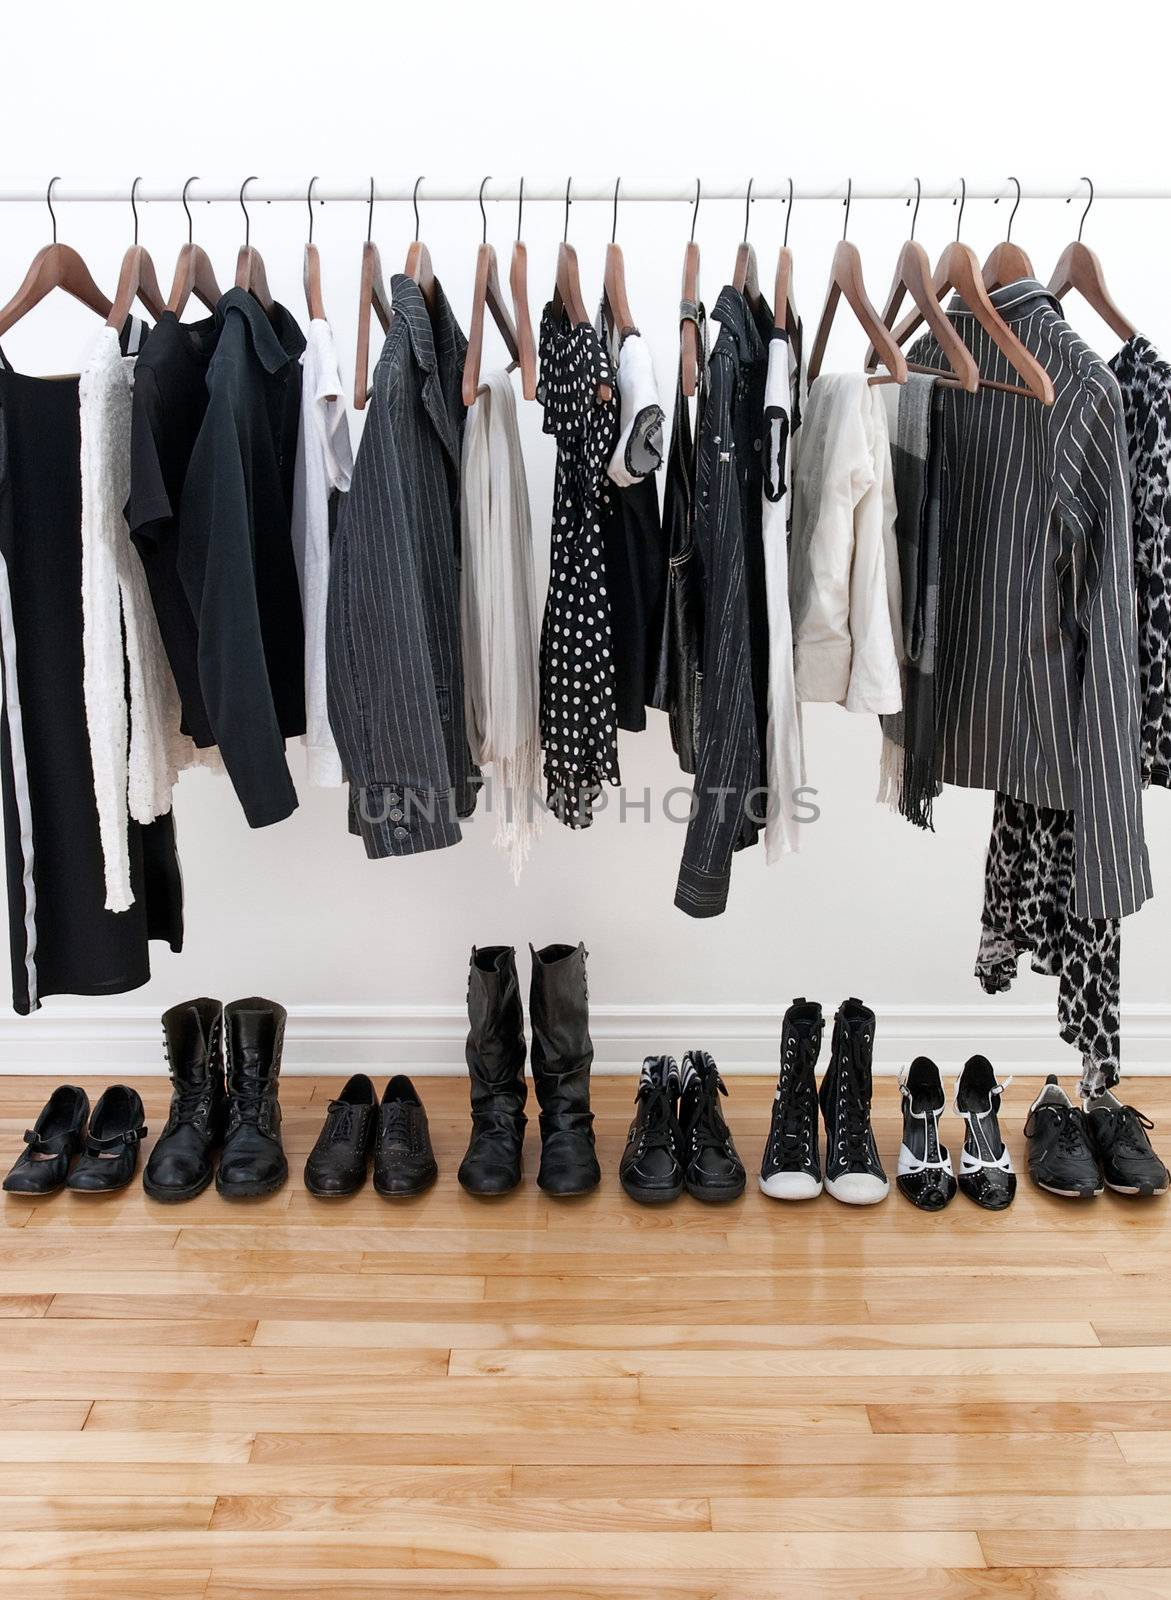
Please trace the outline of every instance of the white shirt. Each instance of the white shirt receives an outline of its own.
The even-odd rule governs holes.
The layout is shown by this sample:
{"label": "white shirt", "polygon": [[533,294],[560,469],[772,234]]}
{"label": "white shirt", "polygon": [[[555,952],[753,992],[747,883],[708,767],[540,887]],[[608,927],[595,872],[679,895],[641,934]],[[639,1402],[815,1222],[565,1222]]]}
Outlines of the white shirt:
{"label": "white shirt", "polygon": [[792,624],[789,597],[789,554],[788,523],[791,504],[791,433],[794,366],[790,341],[780,330],[770,339],[764,401],[764,471],[762,529],[769,650],[766,752],[768,801],[764,834],[766,859],[771,864],[784,854],[798,850],[800,826],[794,819],[794,793],[804,783],[804,761],[800,710],[795,691]]}
{"label": "white shirt", "polygon": [[308,782],[319,787],[340,787],[345,777],[328,718],[326,684],[326,614],[329,582],[331,495],[350,489],[353,461],[348,419],[331,328],[325,320],[313,319],[309,324],[306,347],[301,358],[303,369],[301,412],[295,468],[291,531],[302,601],[305,642],[304,654],[307,764]]}
{"label": "white shirt", "polygon": [[144,825],[170,810],[173,786],[180,768],[216,759],[215,752],[199,752],[180,731],[181,707],[138,554],[132,544],[124,512],[130,485],[131,408],[134,368],[143,325],[134,321],[130,343],[134,353],[123,357],[117,330],[103,327],[80,377],[82,602],[84,651],[83,688],[105,877],[107,911],[124,911],[132,905],[127,816]]}
{"label": "white shirt", "polygon": [[850,711],[890,714],[901,710],[901,587],[895,537],[896,508],[887,414],[880,390],[861,372],[822,375],[813,384],[800,432],[795,464],[794,515],[790,576],[797,698],[803,702],[837,702]]}
{"label": "white shirt", "polygon": [[659,469],[663,460],[663,426],[665,414],[660,403],[649,346],[638,332],[632,330],[622,341],[616,357],[616,377],[620,407],[620,433],[608,470],[609,478],[621,488],[631,487]]}

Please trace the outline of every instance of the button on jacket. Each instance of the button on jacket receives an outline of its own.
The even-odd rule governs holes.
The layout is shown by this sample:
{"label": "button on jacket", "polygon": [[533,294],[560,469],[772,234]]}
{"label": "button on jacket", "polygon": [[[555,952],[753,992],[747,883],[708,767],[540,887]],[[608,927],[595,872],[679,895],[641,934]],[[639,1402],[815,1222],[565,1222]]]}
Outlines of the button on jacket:
{"label": "button on jacket", "polygon": [[726,907],[733,851],[756,842],[768,804],[764,767],[768,690],[768,626],[761,531],[763,494],[762,439],[768,335],[773,321],[763,302],[755,317],[742,293],[725,286],[712,313],[722,326],[709,362],[709,387],[698,445],[695,552],[702,564],[704,597],[703,680],[694,799],[674,903],[693,917],[718,916]]}
{"label": "button on jacket", "polygon": [[459,394],[466,341],[438,283],[431,314],[417,283],[402,274],[391,280],[394,317],[374,373],[372,401],[331,555],[327,634],[327,675],[330,720],[351,790],[350,828],[361,835],[369,858],[413,854],[454,844],[462,837],[458,819],[472,814],[481,777],[470,756],[466,732],[459,607],[459,481],[464,408]]}
{"label": "button on jacket", "polygon": [[235,287],[221,298],[215,314],[221,330],[207,376],[208,404],[185,477],[179,515],[179,570],[197,627],[199,681],[215,741],[251,827],[279,822],[298,806],[286,760],[284,740],[305,731],[302,612],[290,528],[304,338],[290,314],[277,304],[269,317],[252,294]]}
{"label": "button on jacket", "polygon": [[[1129,915],[1152,894],[1141,811],[1137,616],[1127,448],[1121,393],[1112,373],[1065,321],[1054,298],[1034,280],[1021,280],[992,293],[993,303],[1050,375],[1056,392],[1053,406],[999,390],[945,391],[942,404],[943,524],[937,651],[937,760],[943,781],[991,789],[1036,806],[1073,812],[1075,837],[1074,911],[1085,918]],[[1017,386],[1020,378],[961,301],[949,308],[984,377]],[[911,358],[935,368],[945,364],[934,339],[926,338]]]}

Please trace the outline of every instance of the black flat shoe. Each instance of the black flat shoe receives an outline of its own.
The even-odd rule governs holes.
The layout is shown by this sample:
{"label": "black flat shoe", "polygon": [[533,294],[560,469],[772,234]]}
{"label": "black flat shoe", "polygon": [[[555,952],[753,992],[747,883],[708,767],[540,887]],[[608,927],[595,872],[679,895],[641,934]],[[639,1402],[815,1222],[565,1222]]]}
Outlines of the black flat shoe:
{"label": "black flat shoe", "polygon": [[998,1116],[1005,1085],[998,1084],[992,1064],[983,1056],[973,1056],[966,1063],[956,1089],[954,1108],[965,1121],[965,1136],[958,1182],[962,1192],[983,1209],[998,1211],[1009,1208],[1016,1193],[1017,1178],[999,1128]]}
{"label": "black flat shoe", "polygon": [[81,1147],[89,1111],[89,1099],[83,1088],[63,1084],[54,1091],[38,1116],[33,1128],[24,1133],[25,1149],[16,1160],[3,1182],[4,1192],[45,1197],[58,1192],[64,1187],[72,1158]]}
{"label": "black flat shoe", "polygon": [[439,1173],[431,1145],[427,1117],[419,1096],[409,1078],[399,1074],[387,1084],[378,1113],[373,1182],[375,1190],[385,1198],[406,1198],[420,1194],[433,1185]]}
{"label": "black flat shoe", "polygon": [[940,1140],[939,1121],[946,1102],[938,1067],[930,1058],[918,1057],[911,1063],[900,1084],[903,1114],[903,1130],[895,1180],[900,1191],[916,1208],[937,1213],[948,1205],[956,1193],[957,1185],[948,1148]]}
{"label": "black flat shoe", "polygon": [[374,1136],[377,1102],[374,1086],[367,1074],[355,1074],[346,1083],[340,1095],[329,1103],[323,1127],[305,1165],[304,1180],[307,1191],[318,1197],[340,1197],[352,1195],[365,1184]]}
{"label": "black flat shoe", "polygon": [[83,1153],[68,1176],[67,1185],[70,1190],[80,1193],[109,1193],[126,1187],[134,1177],[138,1164],[140,1144],[147,1132],[142,1101],[137,1091],[127,1085],[117,1084],[106,1089],[93,1109]]}

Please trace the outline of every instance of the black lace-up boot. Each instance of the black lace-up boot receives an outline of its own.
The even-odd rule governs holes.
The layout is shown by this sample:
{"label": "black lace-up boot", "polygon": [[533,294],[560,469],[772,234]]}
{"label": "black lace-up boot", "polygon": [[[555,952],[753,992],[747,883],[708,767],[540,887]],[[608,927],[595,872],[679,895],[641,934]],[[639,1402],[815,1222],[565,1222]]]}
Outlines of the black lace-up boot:
{"label": "black lace-up boot", "polygon": [[872,1091],[872,1066],[875,1014],[854,997],[843,1002],[835,1016],[830,1060],[820,1086],[819,1099],[826,1131],[825,1189],[835,1198],[849,1204],[867,1205],[884,1200],[890,1188],[878,1154],[870,1119]]}
{"label": "black lace-up boot", "polygon": [[823,1185],[819,1146],[818,1109],[815,1070],[823,1034],[823,1014],[820,1005],[797,997],[786,1011],[782,1026],[780,1070],[769,1134],[762,1157],[759,1185],[762,1192],[772,1198],[792,1200],[812,1198],[821,1193]]}
{"label": "black lace-up boot", "polygon": [[211,1182],[216,1154],[223,1140],[226,1117],[226,1094],[222,1046],[222,1004],[206,996],[171,1007],[162,1017],[164,1043],[173,1089],[168,1120],[148,1159],[142,1180],[145,1193],[158,1202],[180,1202],[196,1197]]}
{"label": "black lace-up boot", "polygon": [[734,1200],[744,1193],[746,1172],[736,1150],[720,1105],[720,1097],[728,1094],[713,1057],[707,1052],[698,1050],[686,1053],[683,1059],[680,1125],[683,1141],[684,1182],[689,1193],[700,1201],[717,1202]]}
{"label": "black lace-up boot", "polygon": [[635,1113],[619,1168],[620,1185],[629,1197],[642,1204],[663,1204],[675,1199],[683,1192],[682,1137],[677,1119],[680,1082],[678,1065],[670,1056],[652,1056],[644,1059],[638,1087]]}
{"label": "black lace-up boot", "polygon": [[281,1005],[258,996],[229,1003],[224,1012],[224,1029],[227,1060],[228,1115],[226,1135],[216,1179],[217,1191],[229,1198],[257,1197],[273,1193],[285,1183],[289,1171],[281,1142],[281,1113],[278,1098],[279,1075],[287,1013]]}
{"label": "black lace-up boot", "polygon": [[580,1195],[594,1189],[600,1181],[590,1105],[590,1072],[594,1051],[589,1031],[585,945],[552,944],[539,951],[532,949],[530,1015],[533,1081],[539,1103],[542,1146],[538,1184],[549,1193],[562,1196]]}
{"label": "black lace-up boot", "polygon": [[470,1193],[486,1196],[507,1193],[521,1182],[526,1099],[524,1022],[513,947],[491,946],[472,950],[468,990],[469,1031],[466,1050],[471,1086],[472,1135],[458,1173],[459,1183]]}

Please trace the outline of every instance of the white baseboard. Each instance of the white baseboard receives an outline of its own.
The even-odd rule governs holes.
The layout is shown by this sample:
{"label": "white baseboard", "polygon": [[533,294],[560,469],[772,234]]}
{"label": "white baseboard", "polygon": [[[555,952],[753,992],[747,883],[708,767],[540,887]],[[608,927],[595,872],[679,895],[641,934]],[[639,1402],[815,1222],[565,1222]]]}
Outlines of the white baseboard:
{"label": "white baseboard", "polygon": [[[290,1007],[285,1063],[287,1073],[345,1073],[370,1068],[428,1075],[463,1072],[467,1014],[459,1007],[333,1006]],[[1002,1073],[1033,1074],[1077,1069],[1076,1054],[1057,1037],[1055,1007],[989,1002],[959,1007],[877,1006],[876,1069],[892,1073],[919,1052],[934,1057],[944,1069],[960,1065],[971,1053],[986,1053]],[[627,1073],[648,1053],[680,1054],[689,1047],[708,1048],[726,1074],[776,1072],[782,1008],[754,1005],[591,1006],[591,1028],[599,1073]],[[0,1073],[146,1076],[165,1073],[158,1010],[145,1006],[53,1003],[32,1017],[0,1019]],[[1137,1004],[1123,1009],[1123,1065],[1128,1074],[1171,1074],[1171,1005]]]}

